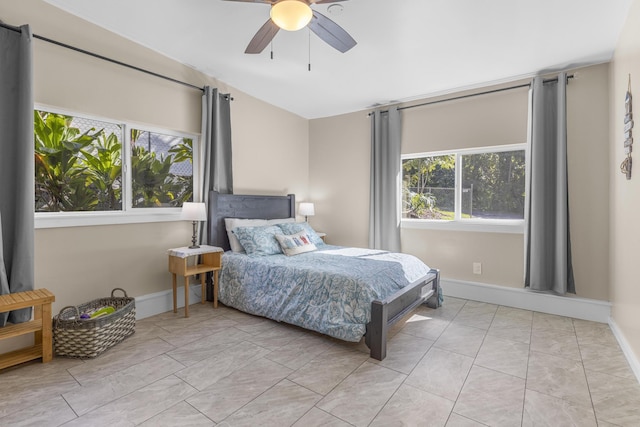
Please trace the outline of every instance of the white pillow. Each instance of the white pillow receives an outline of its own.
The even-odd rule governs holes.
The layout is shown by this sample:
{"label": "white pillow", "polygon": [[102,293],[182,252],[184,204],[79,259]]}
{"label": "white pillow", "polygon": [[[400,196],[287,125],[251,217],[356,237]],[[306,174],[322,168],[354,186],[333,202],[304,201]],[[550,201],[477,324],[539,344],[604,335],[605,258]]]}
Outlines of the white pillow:
{"label": "white pillow", "polygon": [[305,230],[292,235],[276,234],[275,236],[283,252],[288,256],[290,256],[312,251],[316,250],[318,248],[311,242],[311,238]]}
{"label": "white pillow", "polygon": [[263,226],[267,225],[267,220],[263,219],[249,219],[229,218],[225,218],[225,225],[229,240],[231,249],[233,252],[237,252],[241,253],[245,251],[238,239],[234,234],[232,230],[237,227],[244,227]]}
{"label": "white pillow", "polygon": [[276,219],[273,219],[267,220],[267,225],[275,225],[283,223],[291,223],[296,221],[296,219],[292,217],[288,218]]}

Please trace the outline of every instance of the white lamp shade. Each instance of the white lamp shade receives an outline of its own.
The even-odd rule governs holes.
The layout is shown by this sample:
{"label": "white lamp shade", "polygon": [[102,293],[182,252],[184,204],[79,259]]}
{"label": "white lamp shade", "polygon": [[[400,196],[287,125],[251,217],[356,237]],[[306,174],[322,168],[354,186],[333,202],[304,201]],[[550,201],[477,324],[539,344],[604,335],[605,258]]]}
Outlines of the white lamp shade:
{"label": "white lamp shade", "polygon": [[289,31],[296,31],[305,27],[311,20],[313,12],[307,3],[297,0],[282,0],[272,6],[270,13],[270,16],[273,22],[280,28]]}
{"label": "white lamp shade", "polygon": [[313,216],[315,213],[314,208],[314,204],[309,202],[299,203],[299,214],[305,216]]}
{"label": "white lamp shade", "polygon": [[207,219],[205,203],[188,202],[184,202],[182,207],[181,216],[181,220],[198,221],[203,221]]}

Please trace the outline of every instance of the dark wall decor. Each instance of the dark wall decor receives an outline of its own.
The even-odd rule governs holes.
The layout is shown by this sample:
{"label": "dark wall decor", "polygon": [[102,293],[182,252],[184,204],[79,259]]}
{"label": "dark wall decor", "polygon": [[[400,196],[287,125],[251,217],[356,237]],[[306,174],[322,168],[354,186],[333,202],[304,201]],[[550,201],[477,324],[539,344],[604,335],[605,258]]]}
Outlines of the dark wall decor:
{"label": "dark wall decor", "polygon": [[632,130],[634,123],[632,116],[632,106],[631,83],[630,74],[629,76],[628,87],[625,98],[624,134],[624,152],[626,156],[620,167],[622,173],[626,175],[627,180],[631,180],[632,162],[632,156],[631,158],[633,139],[632,134]]}

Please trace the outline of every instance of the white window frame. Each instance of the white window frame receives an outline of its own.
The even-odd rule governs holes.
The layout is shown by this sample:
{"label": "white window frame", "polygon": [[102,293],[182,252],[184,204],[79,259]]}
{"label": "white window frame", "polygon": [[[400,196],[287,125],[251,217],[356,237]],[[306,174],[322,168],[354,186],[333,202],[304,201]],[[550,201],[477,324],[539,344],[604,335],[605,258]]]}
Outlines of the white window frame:
{"label": "white window frame", "polygon": [[[455,197],[454,220],[425,219],[401,218],[401,228],[414,229],[427,229],[453,231],[463,231],[524,234],[525,220],[489,219],[465,219],[461,217],[462,193],[461,188],[462,178],[461,157],[467,155],[525,150],[525,181],[528,182],[528,176],[529,152],[527,143],[512,144],[453,150],[406,154],[401,156],[401,166],[403,160],[448,155],[455,155]],[[403,188],[400,188],[400,195]]]}
{"label": "white window frame", "polygon": [[84,113],[80,113],[65,109],[42,104],[34,104],[34,110],[39,110],[76,117],[76,116],[93,120],[123,125],[122,158],[122,175],[123,179],[122,198],[122,210],[117,211],[67,212],[34,212],[35,229],[87,226],[180,221],[181,208],[176,207],[148,208],[133,208],[131,199],[132,189],[132,179],[130,171],[131,128],[172,136],[192,139],[193,167],[193,193],[194,201],[199,202],[201,193],[200,189],[201,181],[201,158],[200,135],[182,132],[129,121],[117,120]]}

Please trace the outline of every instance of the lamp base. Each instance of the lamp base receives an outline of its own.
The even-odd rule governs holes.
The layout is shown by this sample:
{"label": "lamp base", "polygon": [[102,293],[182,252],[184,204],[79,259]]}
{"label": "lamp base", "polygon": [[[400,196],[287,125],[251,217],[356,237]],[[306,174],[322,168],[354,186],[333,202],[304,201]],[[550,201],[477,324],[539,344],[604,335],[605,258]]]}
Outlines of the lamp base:
{"label": "lamp base", "polygon": [[201,247],[197,244],[197,221],[193,221],[193,226],[192,245],[188,247],[190,248],[188,249],[197,249]]}

